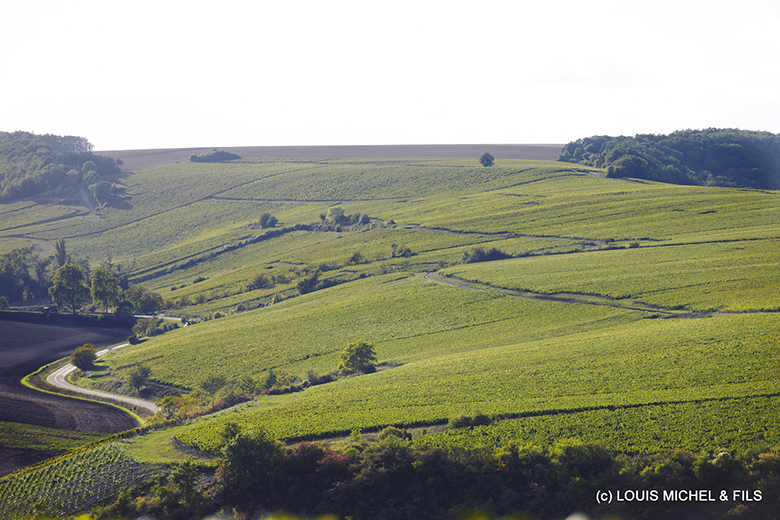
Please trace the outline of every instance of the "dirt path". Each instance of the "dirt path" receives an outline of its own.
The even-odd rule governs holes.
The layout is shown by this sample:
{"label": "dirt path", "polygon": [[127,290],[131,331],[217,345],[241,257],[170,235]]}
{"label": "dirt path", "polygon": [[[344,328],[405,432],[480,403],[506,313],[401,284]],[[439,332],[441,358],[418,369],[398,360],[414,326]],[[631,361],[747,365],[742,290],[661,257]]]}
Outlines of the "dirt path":
{"label": "dirt path", "polygon": [[[46,382],[60,388],[90,396],[100,397],[122,402],[148,409],[153,412],[159,411],[159,407],[148,401],[141,399],[115,394],[82,388],[67,382],[66,376],[76,370],[76,367],[69,363],[47,376]],[[117,346],[102,350],[97,352],[98,357],[103,355],[110,351],[127,346],[130,343],[126,343]]]}
{"label": "dirt path", "polygon": [[563,303],[607,306],[615,308],[645,312],[653,314],[663,318],[685,318],[710,316],[715,313],[694,313],[690,311],[669,309],[629,299],[619,300],[603,296],[573,293],[562,293],[546,294],[527,291],[501,288],[478,282],[474,282],[451,276],[446,277],[435,272],[428,272],[423,277],[427,280],[433,282],[469,290],[477,290],[501,294],[508,296]]}

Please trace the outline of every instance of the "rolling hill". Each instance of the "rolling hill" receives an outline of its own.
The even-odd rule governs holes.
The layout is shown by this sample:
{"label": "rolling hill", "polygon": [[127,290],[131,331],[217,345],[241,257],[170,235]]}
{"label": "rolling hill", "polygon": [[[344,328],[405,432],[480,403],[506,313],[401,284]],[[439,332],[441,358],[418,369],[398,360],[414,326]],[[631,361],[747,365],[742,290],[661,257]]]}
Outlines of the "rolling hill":
{"label": "rolling hill", "polygon": [[[333,371],[346,344],[363,338],[373,343],[380,363],[376,372],[299,388],[282,399],[263,396],[238,408],[176,427],[176,438],[186,446],[218,452],[228,428],[262,428],[285,442],[329,438],[393,427],[427,429],[410,440],[416,446],[492,448],[509,444],[551,446],[568,436],[601,443],[607,450],[626,454],[670,452],[679,449],[709,452],[767,449],[780,443],[778,378],[780,325],[780,195],[774,191],[674,185],[628,179],[606,179],[604,170],[556,162],[501,159],[486,169],[474,158],[382,157],[376,159],[248,158],[221,164],[178,163],[122,172],[112,179],[129,196],[127,207],[102,207],[91,217],[54,202],[27,201],[3,206],[0,248],[9,249],[28,239],[51,242],[64,237],[69,248],[96,264],[108,257],[136,283],[163,294],[171,310],[192,323],[106,357],[110,372],[122,378],[139,362],[149,365],[154,381],[191,390],[219,381],[222,385],[261,384],[272,374],[309,381]],[[493,423],[465,429],[443,427],[455,417],[487,414]],[[262,230],[257,222],[264,212],[279,218],[276,227]],[[490,249],[501,251],[503,259],[467,263]],[[316,275],[319,289],[303,293],[300,282]],[[335,208],[353,219],[329,222]]]}

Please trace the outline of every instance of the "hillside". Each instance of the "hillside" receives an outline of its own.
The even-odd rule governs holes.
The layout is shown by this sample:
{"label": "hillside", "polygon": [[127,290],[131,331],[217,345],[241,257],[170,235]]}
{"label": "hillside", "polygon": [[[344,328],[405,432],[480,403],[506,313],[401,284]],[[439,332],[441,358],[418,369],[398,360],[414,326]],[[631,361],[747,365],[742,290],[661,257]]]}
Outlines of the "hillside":
{"label": "hillside", "polygon": [[41,194],[53,194],[60,197],[67,197],[77,192],[80,184],[91,186],[94,194],[97,185],[104,181],[100,177],[117,173],[120,169],[115,160],[91,153],[92,145],[84,138],[73,136],[38,135],[27,132],[0,132],[0,202],[6,203]]}
{"label": "hillside", "polygon": [[[229,431],[261,428],[287,443],[377,432],[387,427],[416,428],[408,449],[499,449],[534,445],[552,458],[562,439],[576,438],[628,456],[689,450],[700,453],[757,453],[780,444],[780,434],[773,426],[780,412],[777,390],[780,328],[780,202],[778,192],[669,184],[606,178],[606,170],[556,162],[497,159],[494,167],[481,167],[476,158],[386,157],[349,159],[244,159],[222,164],[167,164],[114,175],[130,198],[127,207],[102,207],[91,217],[76,215],[66,206],[28,202],[3,206],[0,250],[9,250],[30,239],[51,242],[63,238],[71,250],[97,265],[106,258],[131,281],[163,296],[168,312],[186,318],[191,324],[107,355],[106,372],[121,379],[140,363],[150,366],[153,380],[188,390],[205,389],[224,398],[229,390],[255,395],[269,387],[286,395],[260,395],[241,407],[177,426],[166,437],[207,452],[219,452]],[[375,345],[378,371],[344,378],[332,375],[345,346],[364,338]],[[142,453],[118,442],[93,453],[146,476],[154,471],[130,463],[153,464]],[[469,427],[447,427],[455,418],[486,415],[489,420]],[[608,513],[592,506],[595,489],[582,491],[589,501],[559,506]],[[643,478],[665,471],[645,457]],[[273,227],[259,225],[263,213],[279,219]],[[662,481],[656,489],[674,487]]]}

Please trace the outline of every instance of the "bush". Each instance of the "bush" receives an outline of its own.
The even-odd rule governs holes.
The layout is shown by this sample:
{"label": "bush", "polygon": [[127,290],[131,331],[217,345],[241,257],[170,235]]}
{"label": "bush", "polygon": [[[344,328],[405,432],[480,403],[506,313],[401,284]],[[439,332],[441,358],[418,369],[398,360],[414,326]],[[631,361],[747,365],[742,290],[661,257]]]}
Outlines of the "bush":
{"label": "bush", "polygon": [[87,343],[75,349],[74,353],[71,356],[71,364],[83,371],[91,370],[97,357],[95,348],[93,344]]}
{"label": "bush", "polygon": [[463,261],[465,263],[473,263],[506,259],[512,258],[512,255],[504,252],[494,247],[486,251],[483,247],[477,247],[469,251],[464,252]]}
{"label": "bush", "polygon": [[460,416],[450,419],[448,426],[450,428],[458,428],[471,427],[490,424],[494,421],[488,416],[479,412],[472,416]]}

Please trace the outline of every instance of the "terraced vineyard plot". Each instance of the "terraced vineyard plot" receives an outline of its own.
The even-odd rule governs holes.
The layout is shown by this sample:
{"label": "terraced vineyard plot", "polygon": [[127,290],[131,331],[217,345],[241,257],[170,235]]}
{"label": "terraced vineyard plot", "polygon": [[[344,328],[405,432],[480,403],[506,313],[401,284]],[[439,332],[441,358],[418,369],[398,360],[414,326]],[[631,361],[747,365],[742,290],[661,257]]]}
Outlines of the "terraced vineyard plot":
{"label": "terraced vineyard plot", "polygon": [[558,175],[561,170],[571,170],[570,166],[548,162],[512,161],[502,161],[502,165],[489,168],[472,165],[474,161],[440,160],[409,161],[405,163],[381,161],[356,164],[348,162],[334,161],[321,164],[314,168],[305,169],[274,177],[270,177],[224,192],[224,197],[259,199],[348,201],[355,200],[403,199],[454,192],[459,194],[503,187]]}
{"label": "terraced vineyard plot", "polygon": [[668,247],[654,246],[630,249],[591,252],[586,254],[564,255],[514,259],[488,263],[464,265],[445,269],[444,273],[501,287],[546,293],[571,292],[605,295],[614,298],[635,298],[644,302],[669,308],[682,307],[692,310],[707,310],[716,309],[734,311],[780,310],[780,240],[754,240],[748,241],[685,245]]}
{"label": "terraced vineyard plot", "polygon": [[575,438],[587,442],[598,442],[608,449],[623,453],[641,453],[672,452],[679,449],[694,451],[737,451],[752,448],[762,444],[768,447],[780,444],[780,432],[770,426],[780,414],[780,396],[766,396],[748,398],[722,399],[685,403],[664,404],[535,416],[498,422],[492,425],[458,429],[414,438],[414,445],[419,447],[428,446],[462,449],[485,448],[502,448],[508,444],[546,446],[567,438]]}
{"label": "terraced vineyard plot", "polygon": [[[419,350],[415,360],[391,370],[311,388],[292,403],[267,412],[237,418],[247,424],[263,424],[275,435],[285,438],[345,432],[358,425],[365,428],[393,424],[401,426],[445,421],[452,416],[482,412],[495,415],[511,415],[538,411],[569,410],[762,395],[776,391],[775,382],[780,374],[771,368],[780,358],[776,339],[780,334],[780,321],[776,316],[746,315],[693,320],[637,320],[637,314],[611,309],[613,318],[587,324],[587,332],[568,333],[565,329],[544,339],[522,340],[523,333],[531,335],[543,316],[552,323],[573,323],[549,306],[543,311],[489,325],[472,326],[458,335],[451,331],[435,332],[414,340],[415,348],[447,345],[447,349]],[[182,440],[208,448],[217,438],[195,428]],[[405,342],[399,339],[392,347],[400,348]],[[573,306],[556,304],[570,312]],[[214,422],[210,424],[214,432],[220,431]],[[619,316],[631,319],[620,324]]]}
{"label": "terraced vineyard plot", "polygon": [[544,179],[527,185],[455,197],[431,197],[416,204],[410,204],[398,213],[395,220],[433,227],[439,227],[461,231],[510,232],[533,235],[625,240],[648,237],[657,240],[673,240],[680,243],[681,238],[695,234],[739,230],[741,238],[767,237],[767,227],[774,228],[780,217],[780,205],[777,193],[674,186],[660,184],[636,184],[606,179],[598,179],[582,173],[571,173],[565,177]]}

